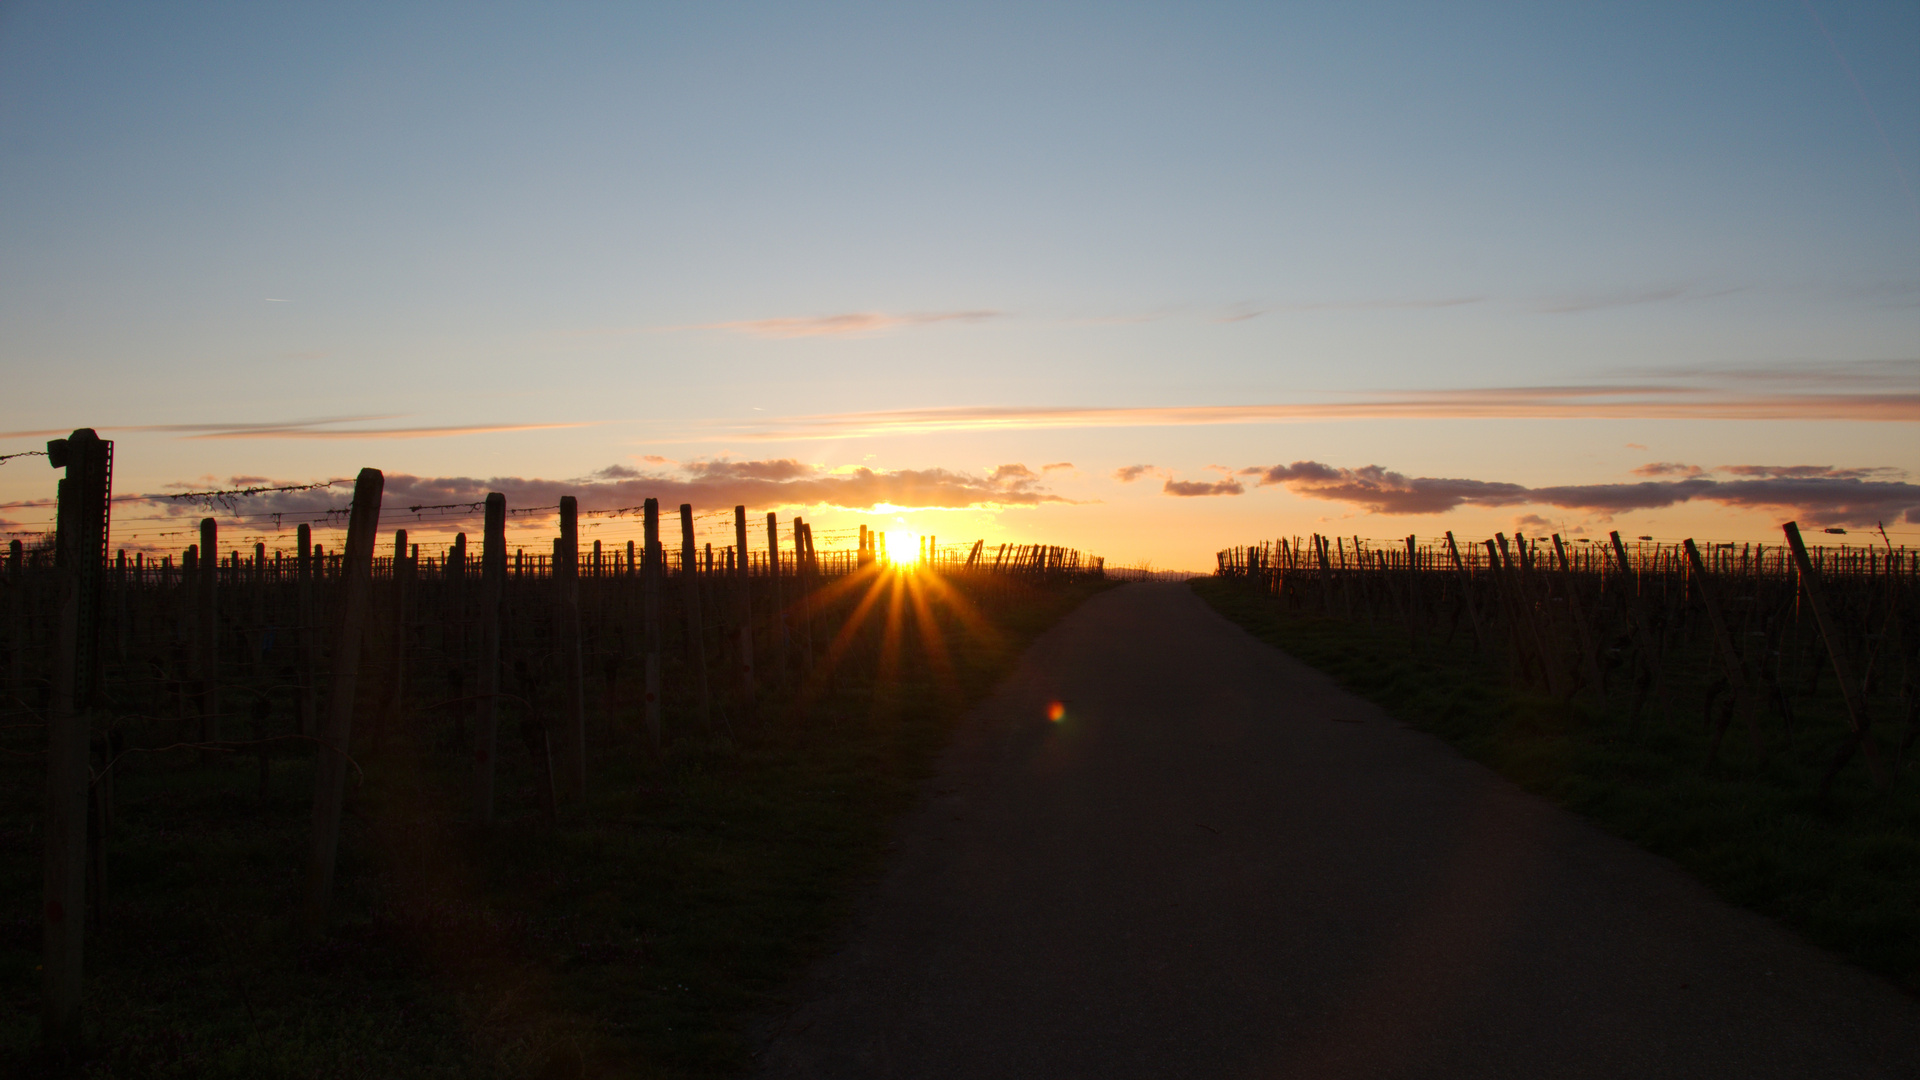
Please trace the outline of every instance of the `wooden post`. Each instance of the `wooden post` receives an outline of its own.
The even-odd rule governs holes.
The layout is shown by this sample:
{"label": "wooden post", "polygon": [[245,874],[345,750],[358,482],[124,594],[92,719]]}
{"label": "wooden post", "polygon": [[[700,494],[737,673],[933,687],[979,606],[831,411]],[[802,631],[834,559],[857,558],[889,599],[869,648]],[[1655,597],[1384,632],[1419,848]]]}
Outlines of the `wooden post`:
{"label": "wooden post", "polygon": [[742,697],[750,705],[756,695],[753,662],[752,610],[750,599],[750,578],[748,572],[748,549],[746,541],[746,519],[744,506],[735,506],[735,530],[734,565],[736,584],[736,612],[738,624],[738,649]]}
{"label": "wooden post", "polygon": [[777,676],[782,691],[788,687],[787,653],[789,620],[784,601],[784,593],[776,514],[770,511],[766,516],[769,569],[770,609],[772,613],[770,624]]}
{"label": "wooden post", "polygon": [[811,597],[817,582],[818,568],[816,552],[813,545],[810,524],[796,517],[793,521],[797,576],[795,587],[799,590],[803,656],[805,671],[812,672],[814,664]]}
{"label": "wooden post", "polygon": [[701,617],[698,562],[699,554],[694,535],[693,511],[689,503],[680,505],[682,544],[681,574],[690,658],[695,670],[699,715],[703,727],[711,724],[711,706],[708,684],[703,630]]}
{"label": "wooden post", "polygon": [[506,577],[505,494],[489,493],[485,501],[482,552],[481,602],[479,611],[480,645],[478,689],[481,696],[477,716],[474,749],[475,776],[473,813],[475,822],[484,826],[494,821],[494,786],[499,710],[501,651],[501,613]]}
{"label": "wooden post", "polygon": [[315,626],[316,616],[313,599],[313,567],[310,526],[301,523],[297,528],[296,641],[298,672],[297,704],[299,729],[302,735],[316,736],[318,712],[315,670]]}
{"label": "wooden post", "polygon": [[[1707,612],[1717,654],[1735,696],[1734,707],[1749,729],[1757,753],[1764,761],[1765,749],[1753,712],[1758,703],[1744,660],[1730,634],[1718,600],[1717,592],[1693,540],[1687,537],[1683,543],[1694,588]],[[1709,765],[1715,759],[1726,725],[1717,725],[1707,757]]]}
{"label": "wooden post", "polygon": [[392,564],[392,577],[394,604],[392,613],[389,698],[377,738],[395,732],[400,723],[405,688],[407,632],[409,613],[411,567],[409,563],[407,533],[404,528],[395,531]]}
{"label": "wooden post", "polygon": [[1578,582],[1561,536],[1556,533],[1551,538],[1560,570],[1560,578],[1566,593],[1569,614],[1574,627],[1582,659],[1582,672],[1585,680],[1592,689],[1597,700],[1605,702],[1606,694],[1596,646],[1584,615],[1578,592]]}
{"label": "wooden post", "polygon": [[198,552],[198,614],[196,636],[200,686],[201,741],[219,741],[221,734],[219,679],[219,628],[217,612],[217,585],[219,574],[216,520],[210,517],[200,521],[200,542]]}
{"label": "wooden post", "polygon": [[577,501],[574,496],[563,496],[560,501],[560,536],[555,550],[554,581],[556,600],[556,643],[563,686],[564,722],[560,730],[562,782],[569,797],[585,800],[586,791],[585,707],[583,646],[580,620],[578,575],[579,553]]}
{"label": "wooden post", "polygon": [[[1653,633],[1648,605],[1634,589],[1628,605],[1629,619],[1634,636],[1637,654],[1641,657],[1648,690],[1657,695],[1661,703],[1663,715],[1668,722],[1672,723],[1672,709],[1666,691],[1658,643]],[[1631,590],[1634,586],[1634,570],[1618,531],[1611,531],[1610,543],[1616,558],[1618,569]],[[1631,710],[1630,727],[1637,727],[1642,696],[1637,698]]]}
{"label": "wooden post", "polygon": [[1783,528],[1799,572],[1802,590],[1814,615],[1816,625],[1827,648],[1832,666],[1842,691],[1854,737],[1848,741],[1822,781],[1821,792],[1824,798],[1835,775],[1857,749],[1864,750],[1866,761],[1876,787],[1884,787],[1888,779],[1880,759],[1877,745],[1871,734],[1871,720],[1862,684],[1854,679],[1841,640],[1828,612],[1819,576],[1810,560],[1796,523],[1788,522]]}
{"label": "wooden post", "polygon": [[645,672],[645,720],[650,741],[656,753],[662,746],[660,659],[662,631],[660,620],[660,583],[664,551],[660,541],[659,500],[650,498],[644,504],[644,540],[645,556],[643,611],[646,649]]}
{"label": "wooden post", "polygon": [[87,899],[89,768],[89,714],[100,692],[99,651],[102,582],[110,511],[112,442],[99,439],[93,429],[78,429],[68,438],[47,443],[50,465],[67,470],[58,487],[55,572],[58,585],[44,811],[43,890],[42,1035],[50,1064],[62,1072],[80,1057],[84,937]]}
{"label": "wooden post", "polygon": [[312,848],[308,865],[305,922],[308,934],[319,935],[325,928],[334,880],[362,638],[370,600],[372,559],[385,478],[378,469],[362,468],[356,480],[342,565],[343,576],[334,615],[330,681],[326,717],[316,758]]}
{"label": "wooden post", "polygon": [[1459,577],[1463,599],[1474,634],[1477,652],[1485,653],[1484,631],[1472,595],[1472,581],[1460,555],[1454,536],[1449,529],[1445,536],[1452,563]]}
{"label": "wooden post", "polygon": [[25,653],[27,645],[25,611],[25,580],[22,541],[15,539],[9,542],[8,554],[9,636],[9,662],[8,689],[11,701],[16,705],[22,705],[26,702]]}

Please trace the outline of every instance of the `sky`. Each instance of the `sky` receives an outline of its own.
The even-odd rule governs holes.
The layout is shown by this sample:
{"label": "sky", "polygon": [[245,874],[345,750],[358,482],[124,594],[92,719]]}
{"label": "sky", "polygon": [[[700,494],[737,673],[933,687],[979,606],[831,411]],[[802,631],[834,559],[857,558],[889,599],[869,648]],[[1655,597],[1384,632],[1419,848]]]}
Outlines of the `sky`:
{"label": "sky", "polygon": [[[374,465],[388,475],[385,521],[432,545],[480,520],[465,504],[505,491],[523,541],[544,544],[560,493],[602,512],[661,502],[806,516],[830,544],[861,523],[958,542],[1052,542],[1137,566],[1206,569],[1218,548],[1285,535],[1646,535],[1774,542],[1784,520],[1920,539],[1920,6],[1907,3],[1762,2],[1733,4],[369,5],[0,3],[0,456],[85,425],[116,441],[115,492],[125,497],[325,483]],[[129,499],[115,508],[116,544],[177,551],[206,512],[274,548],[348,498],[337,486],[209,499]],[[0,461],[0,532],[28,538],[46,529],[56,474],[38,457]],[[585,534],[619,544],[638,533],[630,514],[602,513]]]}

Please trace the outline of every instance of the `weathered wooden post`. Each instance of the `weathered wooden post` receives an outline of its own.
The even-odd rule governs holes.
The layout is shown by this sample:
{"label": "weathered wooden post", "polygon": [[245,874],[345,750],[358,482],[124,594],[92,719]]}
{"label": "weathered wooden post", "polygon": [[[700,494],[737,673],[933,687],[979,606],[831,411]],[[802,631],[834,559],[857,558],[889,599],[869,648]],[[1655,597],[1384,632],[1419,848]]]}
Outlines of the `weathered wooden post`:
{"label": "weathered wooden post", "polygon": [[309,736],[317,735],[318,719],[315,646],[315,626],[316,616],[313,599],[313,566],[310,527],[305,523],[297,527],[296,640],[298,681],[297,698],[299,733]]}
{"label": "weathered wooden post", "polygon": [[662,745],[660,662],[662,630],[660,622],[660,583],[664,553],[659,536],[659,505],[657,499],[649,498],[644,503],[644,536],[645,556],[644,587],[645,673],[645,720],[650,741],[656,752]]}
{"label": "weathered wooden post", "polygon": [[751,706],[755,695],[755,682],[753,668],[753,644],[748,549],[746,539],[746,519],[744,506],[736,506],[734,513],[736,543],[734,549],[735,604],[738,627],[737,631],[740,681],[743,700]]}
{"label": "weathered wooden post", "polygon": [[477,824],[490,824],[494,819],[494,785],[499,707],[501,651],[501,612],[506,576],[505,498],[503,493],[489,493],[485,502],[482,550],[482,573],[480,611],[479,700],[474,745],[475,780],[474,795],[474,818]]}
{"label": "weathered wooden post", "polygon": [[335,609],[327,711],[316,758],[312,845],[307,874],[305,921],[308,933],[317,935],[325,929],[334,879],[362,638],[370,600],[373,552],[385,479],[378,469],[362,468],[356,480],[342,565],[343,576]]}
{"label": "weathered wooden post", "polygon": [[561,734],[564,781],[570,796],[585,800],[586,790],[585,703],[578,577],[579,548],[577,500],[572,496],[563,496],[560,501],[560,519],[561,533],[555,555],[554,578],[557,605],[556,616],[557,646],[564,697],[565,721]]}
{"label": "weathered wooden post", "polygon": [[45,796],[42,923],[43,927],[43,1038],[50,1062],[62,1071],[80,1056],[84,934],[87,895],[89,766],[89,714],[100,691],[99,654],[102,581],[108,534],[113,444],[89,429],[79,429],[66,439],[48,442],[49,464],[67,471],[58,488],[55,564],[58,592]]}
{"label": "weathered wooden post", "polygon": [[694,535],[693,511],[689,503],[680,505],[682,543],[681,574],[690,658],[695,670],[697,697],[700,719],[703,727],[711,724],[711,711],[700,603],[698,562],[699,554]]}
{"label": "weathered wooden post", "polygon": [[1825,600],[1820,578],[1809,557],[1796,522],[1788,522],[1783,526],[1800,578],[1801,588],[1813,613],[1816,625],[1825,644],[1846,705],[1853,738],[1847,741],[1822,781],[1821,796],[1825,797],[1835,776],[1857,749],[1864,751],[1866,762],[1876,787],[1884,787],[1888,779],[1879,757],[1878,747],[1871,734],[1871,719],[1862,684],[1854,679],[1837,628],[1833,625]]}
{"label": "weathered wooden post", "polygon": [[772,643],[778,680],[783,691],[788,685],[787,652],[789,632],[789,619],[785,603],[776,513],[769,512],[766,517],[767,532]]}
{"label": "weathered wooden post", "polygon": [[210,517],[200,521],[200,541],[198,551],[198,603],[196,633],[196,645],[199,664],[201,729],[201,741],[219,741],[221,734],[219,679],[219,629],[217,609],[217,585],[219,574],[216,520]]}

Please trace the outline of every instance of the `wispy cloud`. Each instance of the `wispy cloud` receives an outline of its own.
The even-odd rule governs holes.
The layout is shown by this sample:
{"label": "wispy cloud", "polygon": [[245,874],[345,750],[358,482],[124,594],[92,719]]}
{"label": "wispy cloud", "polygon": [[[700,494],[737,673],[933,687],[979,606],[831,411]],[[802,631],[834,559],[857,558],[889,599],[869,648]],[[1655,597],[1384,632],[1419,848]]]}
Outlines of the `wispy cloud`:
{"label": "wispy cloud", "polygon": [[1745,291],[1744,286],[1705,290],[1692,285],[1672,285],[1662,287],[1638,288],[1571,294],[1540,299],[1527,304],[1532,311],[1548,314],[1563,314],[1686,300],[1701,300],[1722,297]]}
{"label": "wispy cloud", "polygon": [[1700,501],[1738,508],[1784,510],[1815,524],[1860,525],[1897,520],[1920,523],[1920,485],[1899,481],[1862,479],[1865,474],[1885,475],[1889,470],[1871,469],[1837,470],[1822,466],[1728,466],[1719,471],[1749,479],[1724,480],[1702,475],[1624,483],[1529,487],[1512,483],[1462,478],[1411,477],[1374,465],[1356,469],[1338,468],[1312,460],[1260,468],[1258,486],[1278,485],[1300,496],[1339,502],[1387,515],[1439,514],[1464,506],[1489,507],[1539,505],[1606,515]]}
{"label": "wispy cloud", "polygon": [[1174,406],[963,406],[815,415],[777,421],[768,430],[738,433],[745,438],[826,438],[939,431],[1184,426],[1407,418],[1512,419],[1569,418],[1920,421],[1920,392],[1866,393],[1768,393],[1718,387],[1625,387],[1596,385],[1411,391],[1320,402]]}
{"label": "wispy cloud", "polygon": [[[943,469],[885,471],[862,467],[832,472],[793,459],[700,461],[653,473],[617,464],[568,481],[520,477],[423,477],[397,473],[386,476],[384,505],[396,513],[415,507],[479,502],[490,492],[504,492],[510,507],[554,505],[563,494],[577,496],[584,511],[637,506],[650,497],[670,508],[686,502],[702,509],[742,504],[762,508],[827,506],[844,509],[869,509],[880,506],[947,509],[1021,507],[1071,502],[1041,486],[1036,472],[1019,463],[1000,466],[987,475]],[[266,494],[252,497],[246,507],[250,513],[321,513],[338,507],[340,494],[323,490]],[[183,503],[178,512],[199,512]]]}
{"label": "wispy cloud", "polygon": [[1485,303],[1489,298],[1479,294],[1427,298],[1402,298],[1283,302],[1263,304],[1242,303],[1230,306],[1213,320],[1224,323],[1247,321],[1267,314],[1351,311],[1416,310],[1457,307]]}
{"label": "wispy cloud", "polygon": [[861,336],[899,328],[954,322],[976,323],[1002,317],[1003,313],[991,310],[966,310],[944,312],[892,314],[877,312],[856,312],[819,316],[779,317],[689,325],[670,329],[697,329],[724,330],[771,338],[832,337]]}
{"label": "wispy cloud", "polygon": [[1213,482],[1201,481],[1179,481],[1169,478],[1163,485],[1163,494],[1180,497],[1228,496],[1244,494],[1245,486],[1237,480],[1228,478]]}
{"label": "wispy cloud", "polygon": [[1137,464],[1118,468],[1113,474],[1114,479],[1122,483],[1129,483],[1149,475],[1158,475],[1163,471],[1152,464]]}
{"label": "wispy cloud", "polygon": [[[116,433],[145,432],[174,434],[187,439],[409,439],[570,428],[592,426],[587,423],[520,423],[420,426],[342,426],[401,418],[396,414],[384,414],[287,421],[105,426],[97,429],[103,437],[113,437]],[[25,437],[53,437],[69,434],[69,430],[0,432],[0,438]]]}

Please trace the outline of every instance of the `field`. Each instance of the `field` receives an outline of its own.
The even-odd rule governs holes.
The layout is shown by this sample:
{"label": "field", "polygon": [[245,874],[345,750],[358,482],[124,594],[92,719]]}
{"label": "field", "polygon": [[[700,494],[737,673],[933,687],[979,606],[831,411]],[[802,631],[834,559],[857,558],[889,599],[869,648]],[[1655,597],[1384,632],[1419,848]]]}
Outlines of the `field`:
{"label": "field", "polygon": [[[675,560],[648,515],[648,547],[617,554],[556,542],[552,555],[508,560],[493,529],[470,562],[463,544],[424,554],[397,534],[383,559],[352,533],[339,550],[221,551],[212,521],[183,559],[101,558],[90,581],[46,550],[15,550],[7,580],[9,707],[0,748],[0,911],[5,911],[0,1058],[24,1076],[40,1073],[47,928],[85,931],[74,1063],[93,1076],[730,1076],[748,1061],[747,1025],[828,941],[850,898],[883,857],[889,821],[910,802],[957,717],[992,685],[1032,636],[1108,581],[1073,551],[972,547],[969,558],[882,558],[876,539],[844,554],[815,552],[802,522],[783,554],[695,547],[691,513]],[[49,752],[82,717],[78,873],[55,879]],[[92,587],[98,637],[62,633],[62,604],[84,605]],[[81,920],[49,916],[64,879]],[[323,838],[332,845],[326,884],[315,886]]]}

